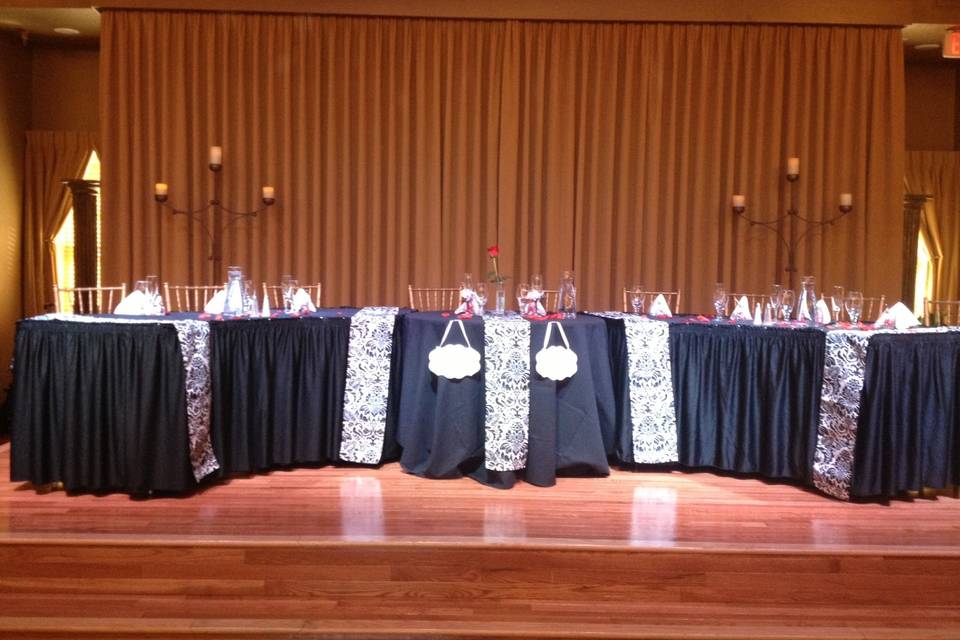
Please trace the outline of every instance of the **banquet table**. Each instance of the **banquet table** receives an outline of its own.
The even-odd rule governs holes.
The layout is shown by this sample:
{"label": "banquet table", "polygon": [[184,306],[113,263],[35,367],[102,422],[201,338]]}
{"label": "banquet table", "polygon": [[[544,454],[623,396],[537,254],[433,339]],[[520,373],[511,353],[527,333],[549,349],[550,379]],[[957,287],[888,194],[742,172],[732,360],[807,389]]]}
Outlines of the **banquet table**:
{"label": "banquet table", "polygon": [[[896,331],[834,326],[716,322],[693,316],[653,319],[610,312],[557,320],[578,358],[576,373],[558,382],[539,375],[535,364],[551,319],[467,317],[461,321],[471,345],[480,354],[481,370],[461,378],[438,377],[427,364],[454,315],[387,308],[325,309],[303,316],[224,320],[190,313],[136,318],[47,316],[18,322],[14,366],[11,480],[62,484],[71,491],[189,492],[210,478],[282,468],[347,463],[374,465],[397,458],[407,472],[431,478],[468,477],[504,489],[521,480],[547,487],[563,474],[606,475],[611,463],[642,471],[649,464],[715,469],[803,483],[840,499],[888,497],[923,488],[960,484],[960,335],[958,327]],[[466,342],[455,329],[446,342]]]}
{"label": "banquet table", "polygon": [[[440,343],[446,327],[455,318],[436,312],[404,314],[400,328],[403,343],[397,439],[402,449],[401,464],[405,470],[424,477],[445,478],[467,475],[492,486],[511,487],[520,476],[534,485],[551,486],[559,473],[608,475],[608,457],[615,443],[616,408],[608,354],[606,329],[603,320],[585,315],[559,321],[579,358],[576,375],[558,382],[536,374],[534,356],[543,345],[548,322],[529,321],[530,333],[525,349],[529,364],[528,442],[523,467],[504,471],[488,468],[485,452],[489,430],[485,424],[487,397],[492,391],[484,369],[474,375],[455,380],[435,375],[428,368],[429,352]],[[477,316],[462,321],[471,345],[481,353],[481,359],[486,361],[485,328],[489,324]]]}

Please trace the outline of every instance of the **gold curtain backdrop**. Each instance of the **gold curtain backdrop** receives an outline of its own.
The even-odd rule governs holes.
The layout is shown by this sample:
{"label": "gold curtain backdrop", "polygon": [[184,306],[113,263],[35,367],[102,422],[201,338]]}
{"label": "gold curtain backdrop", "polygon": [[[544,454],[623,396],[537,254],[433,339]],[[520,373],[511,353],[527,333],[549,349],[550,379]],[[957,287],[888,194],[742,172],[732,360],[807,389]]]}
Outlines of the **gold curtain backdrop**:
{"label": "gold curtain backdrop", "polygon": [[96,134],[88,132],[50,131],[26,131],[25,185],[22,272],[23,276],[22,303],[24,316],[28,317],[52,310],[54,302],[52,288],[55,279],[54,252],[54,239],[73,204],[69,188],[63,184],[64,180],[81,178],[87,163],[96,146]]}
{"label": "gold curtain backdrop", "polygon": [[935,257],[936,273],[934,278],[935,298],[943,300],[960,300],[960,152],[934,151],[911,151],[906,153],[906,188],[909,193],[931,195],[932,199],[924,207],[921,229],[925,232],[932,250],[941,254]]}
{"label": "gold curtain backdrop", "polygon": [[555,287],[562,269],[576,269],[583,308],[618,308],[623,285],[639,281],[652,288],[682,288],[688,310],[707,310],[714,282],[722,280],[733,290],[758,291],[783,278],[783,250],[773,233],[735,220],[729,206],[730,193],[746,193],[751,214],[770,217],[786,210],[785,157],[800,156],[799,205],[804,216],[834,215],[839,192],[853,192],[855,213],[801,245],[799,268],[825,284],[842,283],[893,297],[899,288],[902,217],[904,87],[901,35],[895,28],[449,20],[109,10],[103,13],[101,63],[105,279],[131,281],[149,272],[175,283],[220,281],[210,272],[208,239],[192,222],[159,210],[152,200],[153,182],[167,181],[172,204],[197,206],[212,196],[206,148],[224,146],[224,202],[237,208],[255,205],[263,183],[276,186],[278,202],[263,217],[236,225],[225,236],[224,264],[241,264],[259,281],[294,272],[303,281],[323,280],[325,305],[406,303],[406,285],[455,286],[463,272],[486,273],[485,247],[498,242],[509,287],[539,271]]}

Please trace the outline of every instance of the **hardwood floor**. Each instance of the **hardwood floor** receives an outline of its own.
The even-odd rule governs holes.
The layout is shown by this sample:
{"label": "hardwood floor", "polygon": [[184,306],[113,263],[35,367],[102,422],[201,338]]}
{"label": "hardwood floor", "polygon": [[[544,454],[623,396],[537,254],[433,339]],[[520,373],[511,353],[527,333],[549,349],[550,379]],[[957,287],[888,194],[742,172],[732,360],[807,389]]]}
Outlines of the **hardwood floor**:
{"label": "hardwood floor", "polygon": [[[209,486],[191,496],[132,499],[123,495],[65,495],[61,490],[39,494],[30,486],[0,482],[0,638],[311,638],[315,637],[464,638],[960,638],[960,500],[944,496],[850,505],[797,486],[701,472],[618,471],[608,478],[565,478],[549,490],[522,484],[509,491],[492,490],[469,480],[425,480],[409,476],[392,463],[380,469],[329,468],[274,472]],[[9,475],[9,444],[0,446],[0,472]]]}

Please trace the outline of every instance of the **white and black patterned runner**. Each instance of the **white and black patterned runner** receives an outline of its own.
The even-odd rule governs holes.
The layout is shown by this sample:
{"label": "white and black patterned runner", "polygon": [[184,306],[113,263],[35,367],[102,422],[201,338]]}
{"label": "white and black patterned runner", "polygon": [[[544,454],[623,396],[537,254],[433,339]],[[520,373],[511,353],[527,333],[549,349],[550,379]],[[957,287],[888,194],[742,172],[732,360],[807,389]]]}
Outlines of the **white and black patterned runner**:
{"label": "white and black patterned runner", "polygon": [[530,401],[529,391],[530,371],[530,345],[531,329],[528,321],[519,316],[503,316],[485,315],[484,319],[485,365],[485,467],[493,471],[513,471],[522,469],[526,466],[528,446]]}
{"label": "white and black patterned runner", "polygon": [[95,324],[111,323],[116,324],[172,324],[176,330],[183,360],[190,459],[194,477],[198,481],[220,467],[213,451],[210,429],[211,388],[209,362],[209,322],[196,320],[171,320],[160,317],[153,319],[110,317],[102,317],[52,313],[34,317],[30,320],[54,320]]}
{"label": "white and black patterned runner", "polygon": [[360,310],[351,318],[341,440],[339,458],[344,461],[376,465],[381,460],[385,435],[394,327],[398,307],[368,307]]}
{"label": "white and black patterned runner", "polygon": [[629,398],[630,404],[634,463],[642,464],[678,462],[677,441],[677,428],[669,342],[669,323],[662,321],[620,312],[602,312],[592,314],[624,321],[628,361]]}

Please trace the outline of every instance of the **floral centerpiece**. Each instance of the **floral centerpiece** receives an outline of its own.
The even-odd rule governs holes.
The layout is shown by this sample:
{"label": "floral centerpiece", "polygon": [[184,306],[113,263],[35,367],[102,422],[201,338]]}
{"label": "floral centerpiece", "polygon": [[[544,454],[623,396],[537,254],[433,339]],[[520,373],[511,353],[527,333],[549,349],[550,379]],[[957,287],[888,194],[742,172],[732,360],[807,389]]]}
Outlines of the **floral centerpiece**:
{"label": "floral centerpiece", "polygon": [[505,313],[505,299],[504,282],[508,277],[501,274],[499,268],[499,257],[500,253],[498,245],[493,245],[487,248],[487,253],[491,263],[491,269],[487,275],[487,280],[496,285],[495,298],[495,314],[502,315]]}

